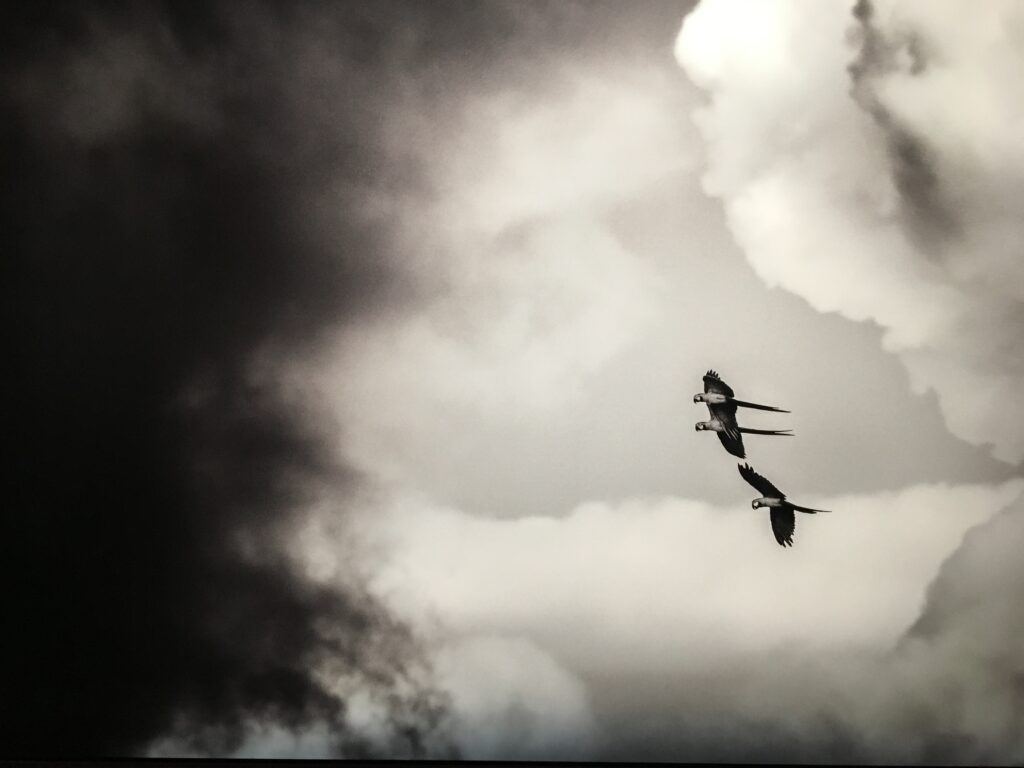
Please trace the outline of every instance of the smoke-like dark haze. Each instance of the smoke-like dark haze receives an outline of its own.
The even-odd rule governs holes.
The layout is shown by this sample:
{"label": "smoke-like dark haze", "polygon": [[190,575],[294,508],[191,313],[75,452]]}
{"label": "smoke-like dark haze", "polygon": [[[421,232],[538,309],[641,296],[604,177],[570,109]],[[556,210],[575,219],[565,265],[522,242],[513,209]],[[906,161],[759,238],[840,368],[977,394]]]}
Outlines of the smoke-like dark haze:
{"label": "smoke-like dark haze", "polygon": [[[331,423],[318,420],[315,407],[284,396],[273,375],[253,374],[300,356],[323,330],[383,306],[403,289],[386,259],[386,228],[360,220],[339,201],[327,233],[314,203],[331,189],[356,188],[383,174],[361,85],[380,62],[373,25],[338,25],[342,12],[358,20],[361,7],[335,7],[338,53],[333,74],[303,67],[302,53],[317,44],[315,5],[44,4],[8,8],[2,17],[2,179],[3,322],[8,339],[5,508],[5,625],[0,718],[7,757],[140,755],[155,738],[176,736],[199,752],[227,753],[239,745],[247,722],[272,722],[295,728],[322,721],[331,726],[336,749],[365,750],[343,726],[345,703],[314,670],[357,677],[386,696],[398,750],[416,751],[443,711],[428,688],[407,685],[418,657],[413,637],[356,583],[341,589],[311,584],[295,571],[282,546],[307,504],[326,492],[340,499],[360,486],[359,476],[334,464],[323,445]],[[400,681],[407,693],[387,694]]]}

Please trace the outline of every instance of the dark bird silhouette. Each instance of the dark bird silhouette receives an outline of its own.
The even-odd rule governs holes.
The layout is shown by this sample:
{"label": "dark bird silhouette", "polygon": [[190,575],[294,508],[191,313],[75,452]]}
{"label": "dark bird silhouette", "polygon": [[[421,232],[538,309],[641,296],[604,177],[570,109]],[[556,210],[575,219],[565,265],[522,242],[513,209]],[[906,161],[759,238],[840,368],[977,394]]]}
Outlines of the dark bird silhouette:
{"label": "dark bird silhouette", "polygon": [[790,412],[779,408],[735,399],[733,390],[718,375],[714,370],[709,370],[704,376],[705,392],[694,395],[694,403],[705,402],[712,418],[708,421],[695,423],[695,431],[712,431],[716,432],[724,448],[731,454],[740,458],[745,458],[745,450],[742,440],[742,433],[783,436],[793,436],[791,430],[764,430],[739,427],[736,418],[737,407],[745,407],[786,413]]}
{"label": "dark bird silhouette", "polygon": [[752,509],[757,509],[763,506],[769,507],[772,528],[776,541],[782,546],[793,546],[792,538],[795,530],[795,519],[794,510],[809,514],[827,513],[831,510],[816,509],[797,505],[787,500],[787,496],[765,478],[752,469],[749,463],[737,466],[741,476],[763,496],[751,501]]}
{"label": "dark bird silhouette", "polygon": [[776,407],[749,402],[736,399],[732,388],[724,382],[715,370],[708,370],[703,378],[704,384],[704,392],[694,395],[694,403],[703,402],[709,405],[727,405],[732,406],[734,412],[736,407],[744,407],[775,412],[790,413],[790,411]]}

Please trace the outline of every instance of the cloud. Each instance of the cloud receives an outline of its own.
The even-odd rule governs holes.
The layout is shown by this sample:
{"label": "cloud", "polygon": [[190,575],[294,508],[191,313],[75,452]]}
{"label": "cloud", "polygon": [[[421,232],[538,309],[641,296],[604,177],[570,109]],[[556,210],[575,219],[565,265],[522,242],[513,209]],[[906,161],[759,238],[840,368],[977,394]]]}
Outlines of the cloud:
{"label": "cloud", "polygon": [[466,94],[454,101],[449,134],[408,148],[429,173],[433,193],[410,206],[404,197],[378,199],[380,210],[402,213],[394,223],[398,250],[425,299],[408,308],[341,332],[335,353],[324,361],[321,384],[347,423],[343,450],[355,464],[397,483],[407,479],[423,434],[433,441],[448,420],[462,416],[498,425],[553,411],[579,399],[586,381],[651,327],[670,298],[656,267],[622,242],[611,215],[643,190],[678,174],[692,162],[675,130],[686,111],[663,71],[639,65],[608,68],[604,78],[569,68],[537,92],[514,87],[483,95]]}
{"label": "cloud", "polygon": [[695,117],[708,149],[707,191],[723,200],[730,227],[752,267],[768,285],[780,285],[806,299],[816,309],[883,326],[886,348],[903,359],[916,392],[934,389],[951,432],[977,445],[991,445],[994,456],[1013,464],[1024,458],[1023,415],[1018,397],[1024,368],[1019,339],[1024,316],[1019,288],[1024,282],[1014,245],[1019,239],[1024,163],[1014,129],[1024,112],[1014,87],[1024,63],[1015,33],[1023,13],[1016,3],[997,3],[976,15],[955,2],[859,2],[855,18],[852,7],[829,3],[811,8],[792,2],[764,4],[725,0],[700,4],[686,19],[677,41],[676,55],[690,78],[709,93],[709,102]]}
{"label": "cloud", "polygon": [[941,671],[933,677],[929,692],[940,728],[957,740],[957,759],[1018,762],[1024,758],[1024,653],[1018,640],[1024,627],[1024,615],[1018,598],[1024,585],[1024,572],[1018,554],[1024,542],[1024,504],[1019,500],[985,525],[969,532],[962,546],[943,566],[929,589],[927,605],[908,633],[901,654]]}
{"label": "cloud", "polygon": [[[374,591],[442,645],[450,637],[495,635],[527,639],[580,681],[592,706],[596,737],[584,720],[562,734],[563,746],[583,744],[575,757],[595,755],[625,759],[730,759],[757,755],[820,757],[829,747],[823,740],[842,737],[848,755],[893,754],[916,760],[943,733],[944,678],[963,663],[952,656],[922,649],[920,622],[947,599],[926,588],[948,555],[962,543],[999,538],[989,531],[1014,512],[997,513],[1022,495],[1024,480],[993,486],[922,485],[894,493],[809,499],[805,502],[834,509],[832,515],[800,516],[793,550],[781,550],[772,538],[766,515],[745,503],[726,508],[675,498],[584,504],[562,518],[485,519],[410,497],[396,500],[371,533],[389,555],[372,580]],[[908,732],[903,696],[886,688],[886,680],[904,679],[926,722],[919,733]],[[977,648],[993,647],[1016,660],[1011,631],[1000,631]],[[965,606],[990,585],[978,582],[985,555],[971,557],[975,583],[967,582]],[[945,622],[974,634],[984,631],[965,613]],[[447,650],[448,657],[470,665],[475,655],[457,644]],[[984,725],[955,722],[970,737],[984,742]],[[1009,610],[1012,582],[998,592],[1006,596],[992,610]],[[775,754],[770,731],[789,733]],[[901,754],[893,745],[910,738],[920,740]],[[492,686],[478,681],[476,696],[485,696]],[[745,737],[737,735],[747,721],[756,724]],[[777,716],[779,700],[786,703],[784,723]],[[501,757],[521,755],[510,743]],[[563,720],[579,710],[566,702]],[[912,647],[899,644],[908,632]],[[884,724],[887,711],[897,724]]]}
{"label": "cloud", "polygon": [[[883,346],[902,360],[917,391],[935,389],[949,431],[1014,464],[1024,459],[1024,414],[1014,393],[1021,389],[1021,261],[1013,255],[1020,228],[1022,149],[1014,129],[1024,111],[1015,86],[1024,65],[1018,32],[1023,18],[1018,4],[994,3],[978,15],[953,2],[867,1],[842,5],[705,1],[685,20],[677,41],[676,56],[692,80],[708,92],[708,104],[694,116],[708,146],[706,190],[723,201],[731,230],[758,276],[803,297],[817,310],[875,322],[884,329]],[[926,600],[891,651],[826,653],[807,660],[798,652],[753,656],[715,678],[702,712],[677,742],[730,760],[770,743],[773,757],[820,760],[969,763],[1019,762],[1024,754],[1019,633],[1021,570],[1014,552],[1024,531],[1019,484],[996,504],[1006,509],[969,532],[929,585]],[[717,735],[711,725],[721,716],[733,725]],[[727,747],[722,739],[738,731],[745,735]],[[786,718],[764,713],[769,703]],[[935,530],[931,517],[920,530]]]}
{"label": "cloud", "polygon": [[302,732],[324,728],[330,751],[364,749],[347,702],[355,689],[383,701],[387,754],[416,753],[443,713],[443,700],[434,697],[417,640],[354,576],[328,587],[305,577],[284,546],[315,504],[329,504],[342,529],[363,479],[327,450],[335,426],[307,391],[286,388],[281,374],[311,355],[321,332],[394,302],[404,282],[387,257],[388,234],[356,208],[324,204],[337,190],[393,183],[365,113],[338,109],[337,98],[365,96],[370,110],[368,83],[387,70],[374,47],[358,56],[352,36],[330,37],[347,11],[265,5],[184,7],[144,4],[130,7],[41,5],[4,12],[2,144],[13,184],[4,186],[1,229],[5,256],[3,320],[11,345],[11,411],[4,432],[8,471],[5,523],[10,624],[3,658],[5,747],[13,757],[139,755],[158,739],[201,753],[230,754],[259,726]]}
{"label": "cloud", "polygon": [[[1011,481],[997,487],[920,485],[897,493],[808,499],[806,503],[840,510],[832,515],[800,516],[795,540],[803,545],[784,552],[774,541],[766,514],[751,509],[748,500],[728,508],[675,498],[586,503],[562,518],[526,517],[513,520],[486,519],[408,498],[395,504],[382,525],[398,571],[386,568],[374,578],[377,590],[402,589],[405,610],[439,611],[461,629],[550,633],[560,653],[580,661],[587,658],[587,641],[572,635],[560,636],[559,617],[589,628],[607,653],[627,655],[626,663],[660,665],[667,642],[692,659],[722,651],[763,650],[788,642],[827,646],[877,646],[896,639],[918,616],[925,587],[968,528],[983,521],[1024,491],[1024,481]],[[697,585],[701,589],[666,590],[666,584]],[[748,578],[759,571],[773,574],[771,579]]]}
{"label": "cloud", "polygon": [[490,634],[478,634],[453,640],[441,646],[434,656],[439,685],[451,695],[452,736],[460,754],[467,760],[507,759],[510,754],[521,759],[577,759],[587,755],[597,737],[585,685],[536,644],[522,637],[506,637]]}
{"label": "cloud", "polygon": [[[578,471],[555,490],[590,495],[609,464],[632,494],[652,451],[636,421],[664,418],[650,394],[667,369],[642,363],[713,351],[746,359],[765,350],[723,350],[710,330],[683,356],[670,332],[631,359],[647,331],[671,317],[684,329],[716,295],[695,290],[681,309],[642,219],[652,189],[673,185],[694,160],[679,122],[689,105],[668,76],[593,34],[665,13],[622,14],[618,4],[385,4],[95,7],[36,4],[3,15],[1,139],[12,180],[0,212],[5,261],[3,320],[11,335],[13,410],[7,425],[9,569],[16,574],[3,717],[24,756],[51,755],[56,731],[67,754],[389,755],[460,751],[469,757],[750,756],[776,744],[780,755],[932,755],[947,742],[958,756],[1014,755],[1015,698],[998,681],[1016,674],[1014,595],[981,566],[1003,569],[1016,512],[977,529],[942,570],[921,613],[925,585],[963,534],[1020,493],[1020,485],[919,485],[894,493],[805,499],[838,511],[798,521],[797,549],[783,554],[747,503],[725,506],[667,496],[576,505],[565,518],[484,519],[387,487],[432,472],[424,456],[464,454],[512,467],[491,494],[522,513],[547,481],[481,444],[568,412],[587,422],[598,407],[620,419],[572,436],[590,452],[545,453],[532,431],[525,443],[535,462]],[[959,205],[948,189],[950,141],[934,138],[885,94],[905,61],[939,59],[882,6],[862,15],[845,59],[824,33],[808,55],[839,64],[811,69],[792,57],[802,19],[844,34],[854,17],[821,10],[787,20],[756,4],[738,26],[781,91],[751,77],[741,56],[716,42],[715,16],[692,63],[708,87],[747,82],[741,93],[721,96],[701,127],[723,135],[706,185],[731,202],[730,220],[759,275],[804,294],[815,307],[877,321],[916,377],[965,393],[946,414],[958,434],[991,426],[999,347],[1013,352],[1016,338],[992,333],[994,319],[1014,318],[1014,287],[996,273],[994,304],[978,305],[989,264],[924,250],[975,236],[997,268],[1009,257],[987,242],[1006,210]],[[792,261],[784,233],[801,226],[792,199],[817,223],[805,241],[841,251],[847,283],[832,289],[833,265]],[[736,274],[713,280],[694,257],[686,276],[728,287]],[[713,247],[713,231],[687,226],[686,237]],[[878,249],[855,249],[875,221]],[[758,396],[789,391],[766,374]],[[718,332],[741,332],[749,316],[736,314]],[[877,291],[881,269],[891,271],[892,291]],[[1013,142],[995,134],[974,153]],[[857,436],[873,450],[877,432],[869,426]],[[622,375],[595,385],[615,361]],[[678,471],[671,442],[665,472]],[[970,189],[990,194],[980,173]]]}

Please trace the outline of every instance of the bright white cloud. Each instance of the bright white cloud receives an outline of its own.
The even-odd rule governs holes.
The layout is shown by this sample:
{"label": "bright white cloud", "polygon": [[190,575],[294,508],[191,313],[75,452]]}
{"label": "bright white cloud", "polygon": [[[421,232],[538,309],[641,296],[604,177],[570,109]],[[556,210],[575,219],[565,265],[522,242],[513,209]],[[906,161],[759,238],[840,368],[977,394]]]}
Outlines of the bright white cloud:
{"label": "bright white cloud", "polygon": [[[491,718],[502,721],[510,691],[520,691],[530,705],[552,723],[573,723],[555,731],[576,734],[574,743],[595,743],[578,735],[590,733],[580,680],[595,702],[606,708],[624,692],[603,691],[601,680],[619,679],[636,706],[656,706],[661,690],[649,678],[664,674],[689,708],[699,706],[690,687],[704,673],[716,678],[717,707],[750,688],[747,716],[768,717],[768,693],[781,683],[771,676],[735,680],[731,671],[773,656],[784,667],[794,655],[827,666],[829,657],[846,659],[820,691],[823,696],[853,668],[889,651],[920,615],[927,587],[943,560],[958,547],[966,530],[985,521],[1024,492],[1024,481],[1016,480],[996,487],[927,485],[879,495],[805,499],[807,503],[835,509],[831,515],[799,516],[795,548],[781,549],[772,537],[766,513],[744,503],[728,508],[672,498],[584,504],[563,518],[483,519],[457,510],[438,508],[412,496],[398,500],[376,520],[370,535],[387,556],[373,576],[373,589],[428,634],[439,638],[469,636],[517,638],[529,643],[529,650],[497,643],[450,645],[442,657],[445,674],[495,665],[473,685],[468,671],[446,682],[467,713],[479,710],[480,723],[466,725],[492,734]],[[537,683],[509,683],[507,670],[535,652],[551,656],[554,692]],[[524,680],[533,680],[549,662],[524,663]],[[505,742],[503,756],[521,753]],[[864,693],[855,702],[858,709],[870,699]]]}
{"label": "bright white cloud", "polygon": [[806,500],[835,510],[831,515],[799,516],[795,548],[781,549],[772,537],[767,514],[744,503],[726,508],[680,499],[633,500],[617,505],[587,503],[563,518],[486,519],[408,499],[395,505],[381,523],[393,560],[376,575],[375,587],[408,612],[437,616],[456,631],[526,633],[580,665],[653,668],[739,652],[763,651],[789,642],[809,647],[883,646],[894,641],[918,616],[926,586],[945,557],[956,548],[965,530],[986,519],[1024,490],[1024,480],[997,486],[917,486],[897,493]]}
{"label": "bright white cloud", "polygon": [[994,456],[1012,462],[1024,459],[1024,402],[1015,394],[1024,390],[1024,354],[1019,339],[1024,323],[1024,264],[1018,246],[1024,236],[1024,147],[1018,139],[1024,120],[1024,95],[1017,86],[1024,71],[1024,6],[1010,1],[987,4],[983,10],[957,2],[871,2],[868,20],[858,25],[850,3],[761,2],[740,0],[705,0],[686,18],[675,47],[678,60],[695,83],[708,90],[709,102],[695,117],[707,144],[706,189],[724,201],[731,229],[753,268],[770,285],[780,285],[806,298],[816,309],[879,323],[886,331],[886,348],[901,355],[917,391],[934,388],[951,432],[978,445],[992,443]]}

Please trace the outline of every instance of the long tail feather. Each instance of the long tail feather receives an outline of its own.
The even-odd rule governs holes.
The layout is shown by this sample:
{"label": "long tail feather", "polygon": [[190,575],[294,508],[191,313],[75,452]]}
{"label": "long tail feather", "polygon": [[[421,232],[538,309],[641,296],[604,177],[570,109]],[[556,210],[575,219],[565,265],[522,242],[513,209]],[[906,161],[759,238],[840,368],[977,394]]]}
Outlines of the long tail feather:
{"label": "long tail feather", "polygon": [[737,406],[775,412],[790,413],[790,411],[776,407],[738,400],[734,398],[730,398],[729,402]]}
{"label": "long tail feather", "polygon": [[790,436],[794,436],[791,430],[765,430],[739,427],[738,429],[741,433],[745,433],[767,435]]}
{"label": "long tail feather", "polygon": [[810,514],[821,513],[831,513],[831,510],[827,510],[810,508],[797,505],[790,503],[793,509],[806,513]]}

